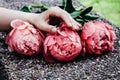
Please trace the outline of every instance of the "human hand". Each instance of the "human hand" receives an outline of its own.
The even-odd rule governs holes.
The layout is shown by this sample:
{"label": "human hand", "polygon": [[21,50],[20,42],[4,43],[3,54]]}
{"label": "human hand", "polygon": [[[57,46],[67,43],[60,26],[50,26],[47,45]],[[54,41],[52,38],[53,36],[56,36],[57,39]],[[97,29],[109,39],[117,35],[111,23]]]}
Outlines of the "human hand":
{"label": "human hand", "polygon": [[80,24],[73,19],[70,15],[70,14],[58,7],[52,7],[50,8],[46,11],[40,14],[35,14],[31,17],[30,22],[31,23],[35,25],[35,26],[41,30],[53,33],[57,31],[57,29],[54,25],[50,25],[50,23],[48,23],[52,20],[49,18],[54,17],[56,17],[64,21],[68,26],[74,30],[79,30],[81,26],[81,24]]}

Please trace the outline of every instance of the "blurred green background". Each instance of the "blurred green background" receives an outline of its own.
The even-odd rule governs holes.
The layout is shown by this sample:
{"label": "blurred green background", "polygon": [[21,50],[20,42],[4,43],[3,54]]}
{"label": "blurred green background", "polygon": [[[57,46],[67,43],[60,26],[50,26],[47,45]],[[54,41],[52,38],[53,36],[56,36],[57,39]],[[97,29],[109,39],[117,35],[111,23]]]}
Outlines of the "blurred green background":
{"label": "blurred green background", "polygon": [[99,14],[101,16],[105,18],[111,22],[113,23],[120,28],[120,0],[78,0],[78,1],[87,6],[93,6],[93,10]]}

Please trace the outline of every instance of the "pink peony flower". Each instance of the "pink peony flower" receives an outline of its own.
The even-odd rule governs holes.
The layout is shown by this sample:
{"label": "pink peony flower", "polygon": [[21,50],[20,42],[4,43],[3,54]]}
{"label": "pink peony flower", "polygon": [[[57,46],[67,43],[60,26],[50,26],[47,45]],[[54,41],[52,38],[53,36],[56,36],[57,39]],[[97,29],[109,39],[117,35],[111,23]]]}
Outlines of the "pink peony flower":
{"label": "pink peony flower", "polygon": [[45,40],[44,45],[44,55],[45,59],[49,62],[54,62],[56,60],[62,62],[67,62],[72,60],[77,57],[80,53],[82,49],[81,41],[79,36],[77,32],[73,31],[70,29],[68,27],[65,23],[61,23],[61,25],[58,31],[56,32],[58,33],[52,34],[48,34]]}
{"label": "pink peony flower", "polygon": [[87,51],[89,54],[94,54],[92,53],[97,54],[102,54],[102,52],[107,51],[112,51],[114,48],[114,41],[116,37],[116,36],[112,28],[109,24],[101,22],[89,22],[85,23],[84,27],[80,36],[81,36],[82,43],[83,47],[83,51],[82,55],[84,56]]}
{"label": "pink peony flower", "polygon": [[13,20],[11,23],[11,25],[14,29],[7,35],[6,39],[6,43],[7,43],[10,50],[13,51],[17,52],[17,53],[30,56],[33,55],[38,55],[36,54],[40,53],[40,49],[41,49],[44,38],[43,34],[37,29],[36,29],[31,25],[28,23],[24,21],[20,20],[16,19],[18,20]]}

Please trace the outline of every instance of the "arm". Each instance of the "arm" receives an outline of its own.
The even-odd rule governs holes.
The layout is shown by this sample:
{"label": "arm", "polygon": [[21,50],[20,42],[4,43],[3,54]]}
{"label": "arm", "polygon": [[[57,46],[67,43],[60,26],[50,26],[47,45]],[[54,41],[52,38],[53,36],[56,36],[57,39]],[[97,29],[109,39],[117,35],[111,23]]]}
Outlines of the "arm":
{"label": "arm", "polygon": [[32,19],[30,18],[36,14],[31,13],[27,13],[19,11],[12,10],[3,8],[0,7],[0,30],[7,30],[11,28],[10,26],[10,22],[14,19],[19,19],[24,20],[28,22],[29,22],[29,19]]}
{"label": "arm", "polygon": [[61,19],[65,22],[66,22],[67,25],[71,27],[71,28],[75,30],[79,30],[81,26],[81,24],[80,24],[73,19],[70,15],[70,14],[63,10],[58,7],[52,7],[50,8],[46,11],[40,14],[30,13],[23,12],[19,11],[11,10],[3,8],[0,7],[0,30],[7,30],[11,28],[10,26],[10,22],[14,19],[20,19],[28,22],[34,25],[41,30],[49,32],[56,32],[57,28],[54,26],[49,24],[50,18],[51,17],[57,17]]}

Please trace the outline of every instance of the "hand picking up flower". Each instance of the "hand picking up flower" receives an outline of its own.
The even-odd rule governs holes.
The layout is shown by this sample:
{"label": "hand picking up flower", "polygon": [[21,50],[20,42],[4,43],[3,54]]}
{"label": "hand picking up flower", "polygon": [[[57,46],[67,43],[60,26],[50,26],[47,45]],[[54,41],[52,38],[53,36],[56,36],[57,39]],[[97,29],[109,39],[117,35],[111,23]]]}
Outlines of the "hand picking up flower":
{"label": "hand picking up flower", "polygon": [[67,62],[72,60],[77,57],[80,53],[82,49],[81,40],[77,32],[74,31],[69,28],[68,27],[65,23],[61,23],[61,25],[58,31],[54,34],[48,34],[48,35],[45,40],[44,43],[44,56],[47,61],[50,62],[58,61],[63,62]]}
{"label": "hand picking up flower", "polygon": [[8,34],[6,38],[6,42],[8,45],[10,50],[13,51],[14,51],[20,54],[31,56],[31,55],[35,55],[39,54],[41,50],[39,49],[41,49],[44,38],[43,34],[37,29],[36,29],[31,25],[28,23],[21,20],[20,20],[16,19],[18,20],[13,20],[11,23],[11,25],[14,29]]}
{"label": "hand picking up flower", "polygon": [[97,54],[102,54],[102,52],[107,51],[112,51],[114,48],[114,41],[116,37],[116,36],[112,28],[109,24],[101,22],[88,22],[84,24],[84,27],[81,34],[80,34],[82,42],[83,48],[83,50],[82,55],[84,56],[87,51],[89,54],[94,54],[92,53]]}

